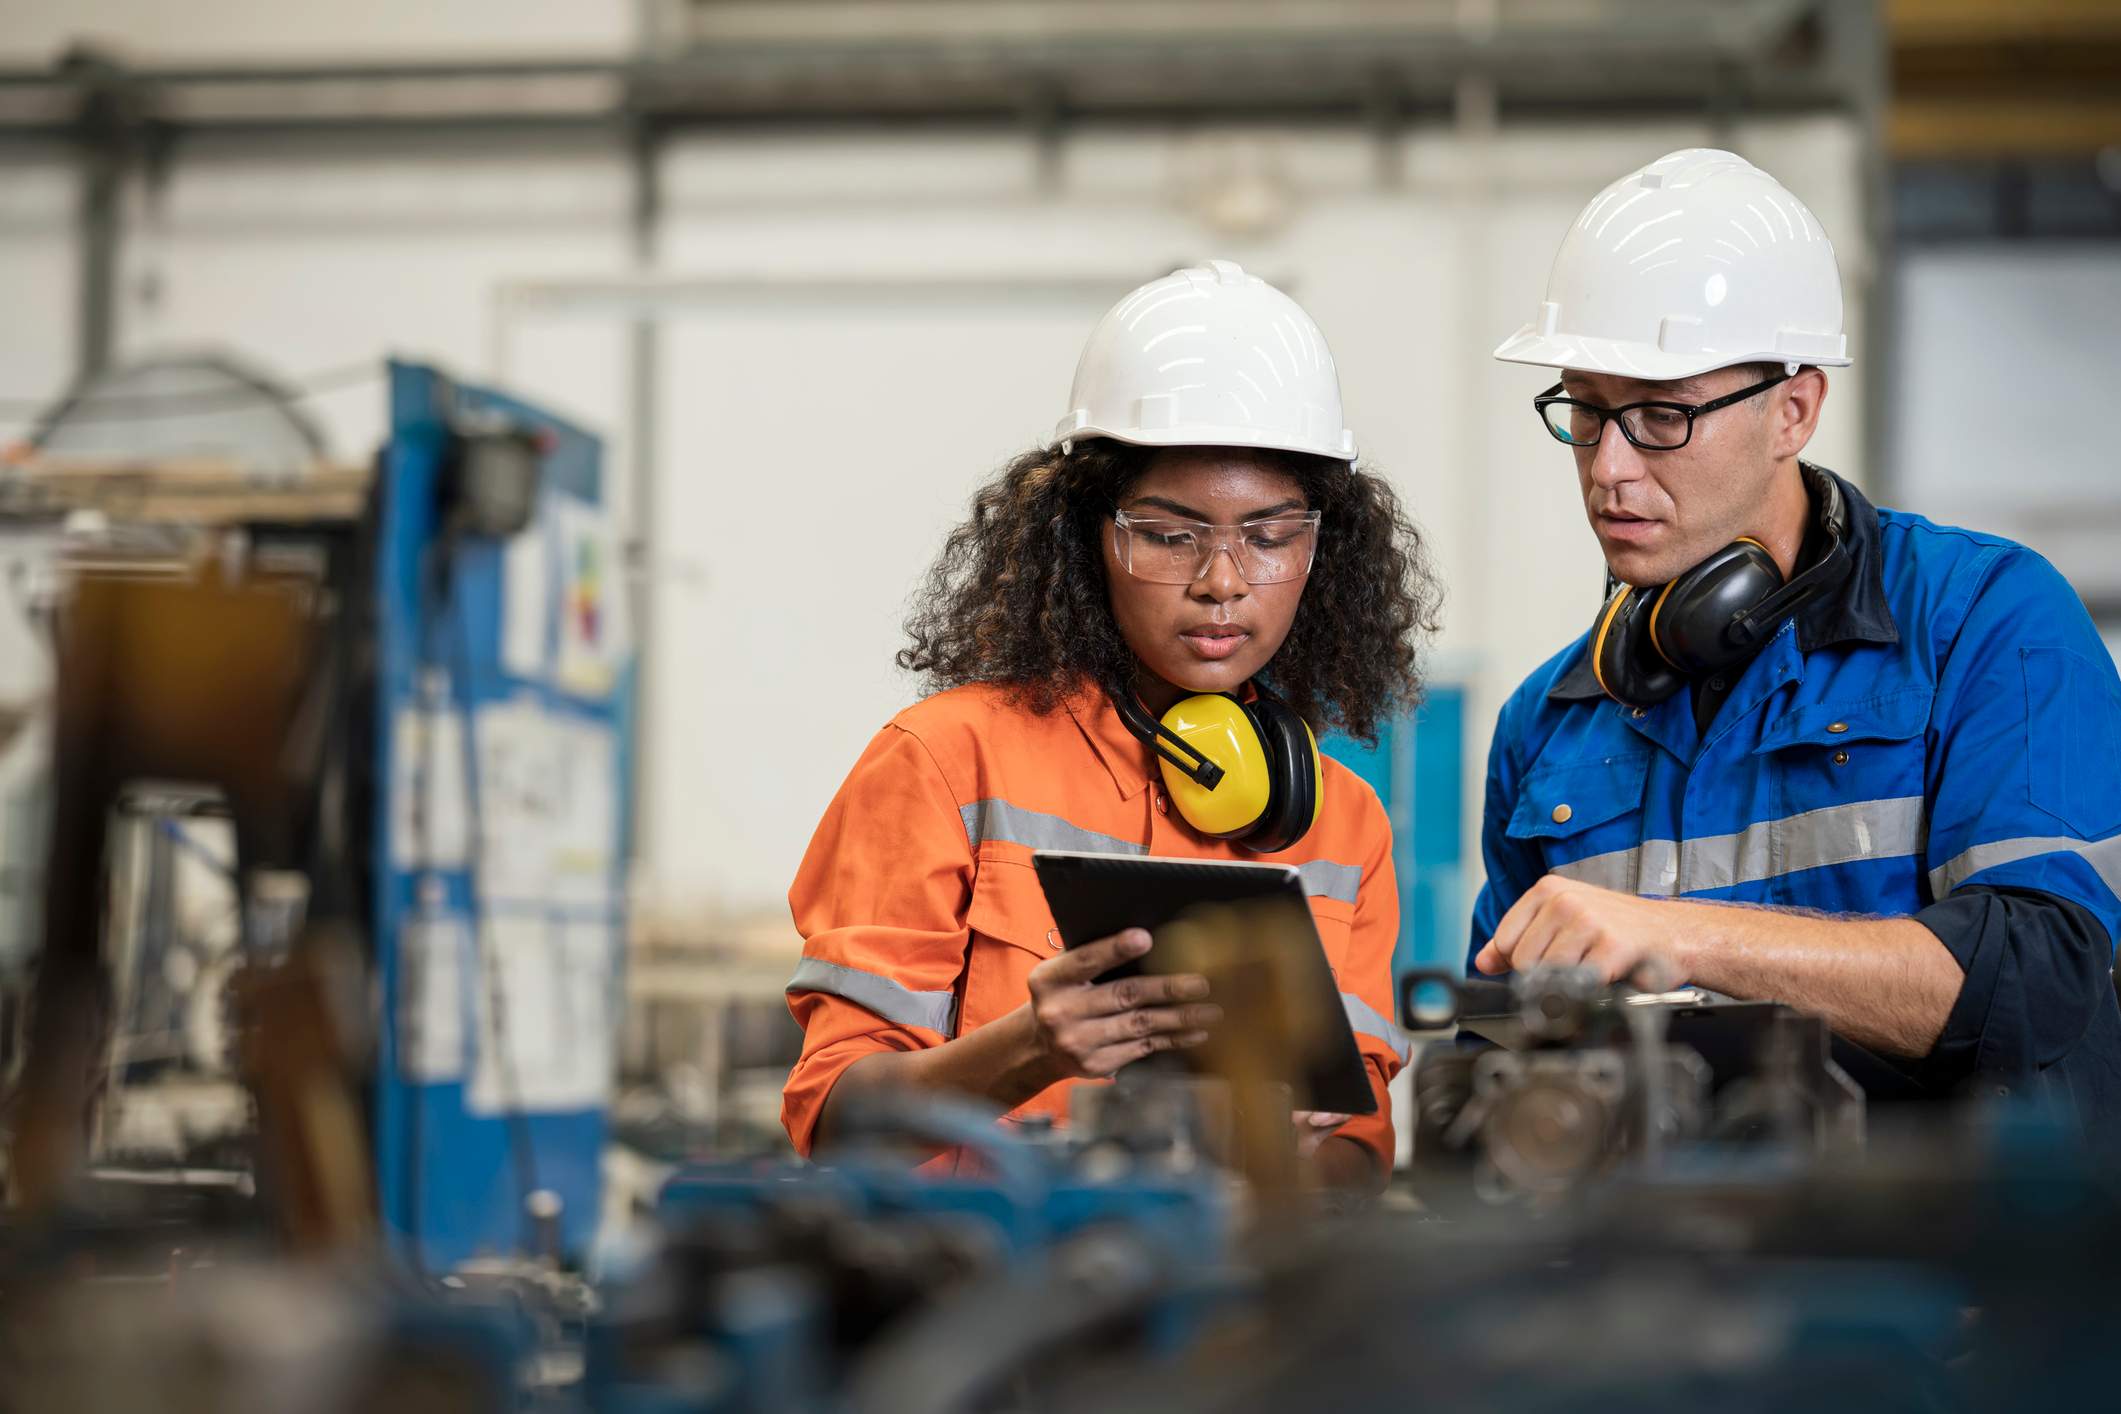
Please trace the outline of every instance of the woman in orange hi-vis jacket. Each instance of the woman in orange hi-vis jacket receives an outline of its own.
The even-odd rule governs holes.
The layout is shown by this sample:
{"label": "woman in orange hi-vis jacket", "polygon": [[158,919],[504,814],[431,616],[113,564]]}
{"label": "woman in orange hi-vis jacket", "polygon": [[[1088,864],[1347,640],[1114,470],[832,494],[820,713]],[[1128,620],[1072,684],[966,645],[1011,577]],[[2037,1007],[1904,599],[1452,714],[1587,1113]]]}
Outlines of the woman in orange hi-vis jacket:
{"label": "woman in orange hi-vis jacket", "polygon": [[[1363,1189],[1382,1185],[1394,1151],[1385,1085],[1405,1060],[1389,1018],[1398,911],[1389,822],[1370,788],[1335,762],[1315,758],[1306,731],[1332,723],[1362,738],[1417,695],[1415,636],[1432,629],[1437,596],[1418,537],[1386,483],[1356,466],[1331,357],[1315,324],[1285,295],[1224,261],[1147,284],[1113,307],[1092,334],[1053,445],[1018,457],[975,495],[971,518],[952,533],[915,609],[900,662],[938,690],[889,722],[864,752],[821,821],[789,895],[805,951],[787,993],[806,1040],[784,1090],[784,1124],[804,1154],[833,1129],[836,1102],[858,1084],[914,1085],[982,1096],[1022,1115],[1065,1117],[1068,1090],[1154,1052],[1199,1044],[1220,1016],[1200,976],[1093,979],[1152,943],[1137,929],[1064,953],[1030,862],[1040,847],[1296,864],[1380,1103],[1375,1116],[1301,1115],[1297,1141],[1316,1182]],[[1293,803],[1278,793],[1249,832],[1221,818],[1200,824],[1192,793],[1174,798],[1152,750],[1156,719],[1183,698],[1220,692],[1250,703],[1263,740],[1283,741],[1313,787]]]}

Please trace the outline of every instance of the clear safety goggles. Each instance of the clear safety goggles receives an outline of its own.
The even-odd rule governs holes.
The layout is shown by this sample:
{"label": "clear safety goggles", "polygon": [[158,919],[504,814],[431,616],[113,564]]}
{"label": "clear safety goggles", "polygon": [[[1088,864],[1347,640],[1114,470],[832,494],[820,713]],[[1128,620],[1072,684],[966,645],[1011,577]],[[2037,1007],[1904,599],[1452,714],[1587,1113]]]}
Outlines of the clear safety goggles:
{"label": "clear safety goggles", "polygon": [[1226,551],[1247,585],[1275,584],[1304,577],[1313,567],[1322,512],[1287,513],[1234,525],[1218,525],[1183,519],[1137,516],[1120,509],[1113,514],[1119,559],[1124,568],[1137,578],[1156,583],[1190,584],[1206,575],[1218,551]]}

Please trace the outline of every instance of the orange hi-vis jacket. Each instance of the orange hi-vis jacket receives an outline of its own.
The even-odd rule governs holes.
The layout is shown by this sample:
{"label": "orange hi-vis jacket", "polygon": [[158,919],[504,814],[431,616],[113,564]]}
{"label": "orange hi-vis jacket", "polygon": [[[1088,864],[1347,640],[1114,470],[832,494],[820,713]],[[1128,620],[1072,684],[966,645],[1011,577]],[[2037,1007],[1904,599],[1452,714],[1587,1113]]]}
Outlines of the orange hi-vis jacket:
{"label": "orange hi-vis jacket", "polygon": [[[849,1064],[878,1051],[929,1048],[995,1020],[1028,1002],[1028,972],[1062,947],[1031,862],[1039,848],[1220,859],[1264,859],[1298,866],[1323,943],[1378,1096],[1378,1113],[1351,1121],[1338,1132],[1370,1146],[1389,1169],[1394,1146],[1386,1084],[1406,1060],[1391,1014],[1391,963],[1399,919],[1389,821],[1369,785],[1327,758],[1318,819],[1293,849],[1265,857],[1192,832],[1171,807],[1147,746],[1129,733],[1102,692],[1085,691],[1043,717],[1009,701],[1002,689],[977,684],[940,693],[901,712],[872,740],[826,811],[790,891],[791,910],[806,946],[787,993],[805,1042],[784,1089],[783,1122],[798,1151],[808,1155],[824,1099]],[[1073,1080],[1052,1085],[1013,1113],[1065,1119]]]}

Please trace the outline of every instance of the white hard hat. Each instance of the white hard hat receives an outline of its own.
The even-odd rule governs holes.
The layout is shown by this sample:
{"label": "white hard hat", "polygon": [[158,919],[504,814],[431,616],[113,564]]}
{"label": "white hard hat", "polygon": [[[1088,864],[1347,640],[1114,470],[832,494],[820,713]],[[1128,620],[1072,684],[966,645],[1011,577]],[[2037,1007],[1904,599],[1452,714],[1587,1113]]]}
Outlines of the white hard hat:
{"label": "white hard hat", "polygon": [[1085,346],[1074,377],[1070,411],[1055,427],[1056,443],[1103,436],[1144,446],[1223,445],[1279,449],[1353,461],[1358,451],[1353,433],[1344,425],[1336,367],[1318,326],[1290,297],[1229,261],[1209,261],[1205,267],[1187,267],[1136,289],[1103,316]]}
{"label": "white hard hat", "polygon": [[1585,207],[1560,246],[1538,317],[1494,350],[1498,360],[1664,381],[1749,362],[1848,365],[1839,270],[1831,243],[1811,211],[1772,177],[1730,152],[1691,148],[1668,154],[1609,185]]}

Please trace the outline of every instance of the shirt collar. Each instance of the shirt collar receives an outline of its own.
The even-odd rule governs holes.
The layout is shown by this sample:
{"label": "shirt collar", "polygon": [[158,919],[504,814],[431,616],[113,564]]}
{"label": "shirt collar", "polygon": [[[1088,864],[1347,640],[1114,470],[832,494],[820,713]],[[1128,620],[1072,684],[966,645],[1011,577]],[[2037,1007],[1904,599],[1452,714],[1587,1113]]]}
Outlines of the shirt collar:
{"label": "shirt collar", "polygon": [[1148,787],[1152,762],[1148,747],[1128,730],[1103,688],[1093,683],[1079,688],[1064,697],[1064,706],[1109,772],[1122,799],[1133,799]]}
{"label": "shirt collar", "polygon": [[[1078,688],[1062,697],[1066,708],[1110,774],[1122,799],[1133,799],[1151,783],[1152,773],[1161,774],[1151,748],[1130,731],[1102,687],[1094,683]],[[1254,684],[1247,682],[1234,692],[1239,701],[1249,703],[1258,700],[1259,692]]]}
{"label": "shirt collar", "polygon": [[[1830,478],[1839,486],[1848,523],[1843,543],[1851,562],[1850,572],[1840,585],[1805,604],[1795,616],[1797,646],[1804,654],[1845,643],[1897,644],[1898,629],[1886,604],[1879,547],[1879,522],[1876,507],[1845,479],[1824,468],[1805,463],[1801,466],[1807,478]],[[1604,696],[1592,667],[1588,636],[1566,671],[1546,695],[1550,700],[1569,701],[1596,699]]]}

